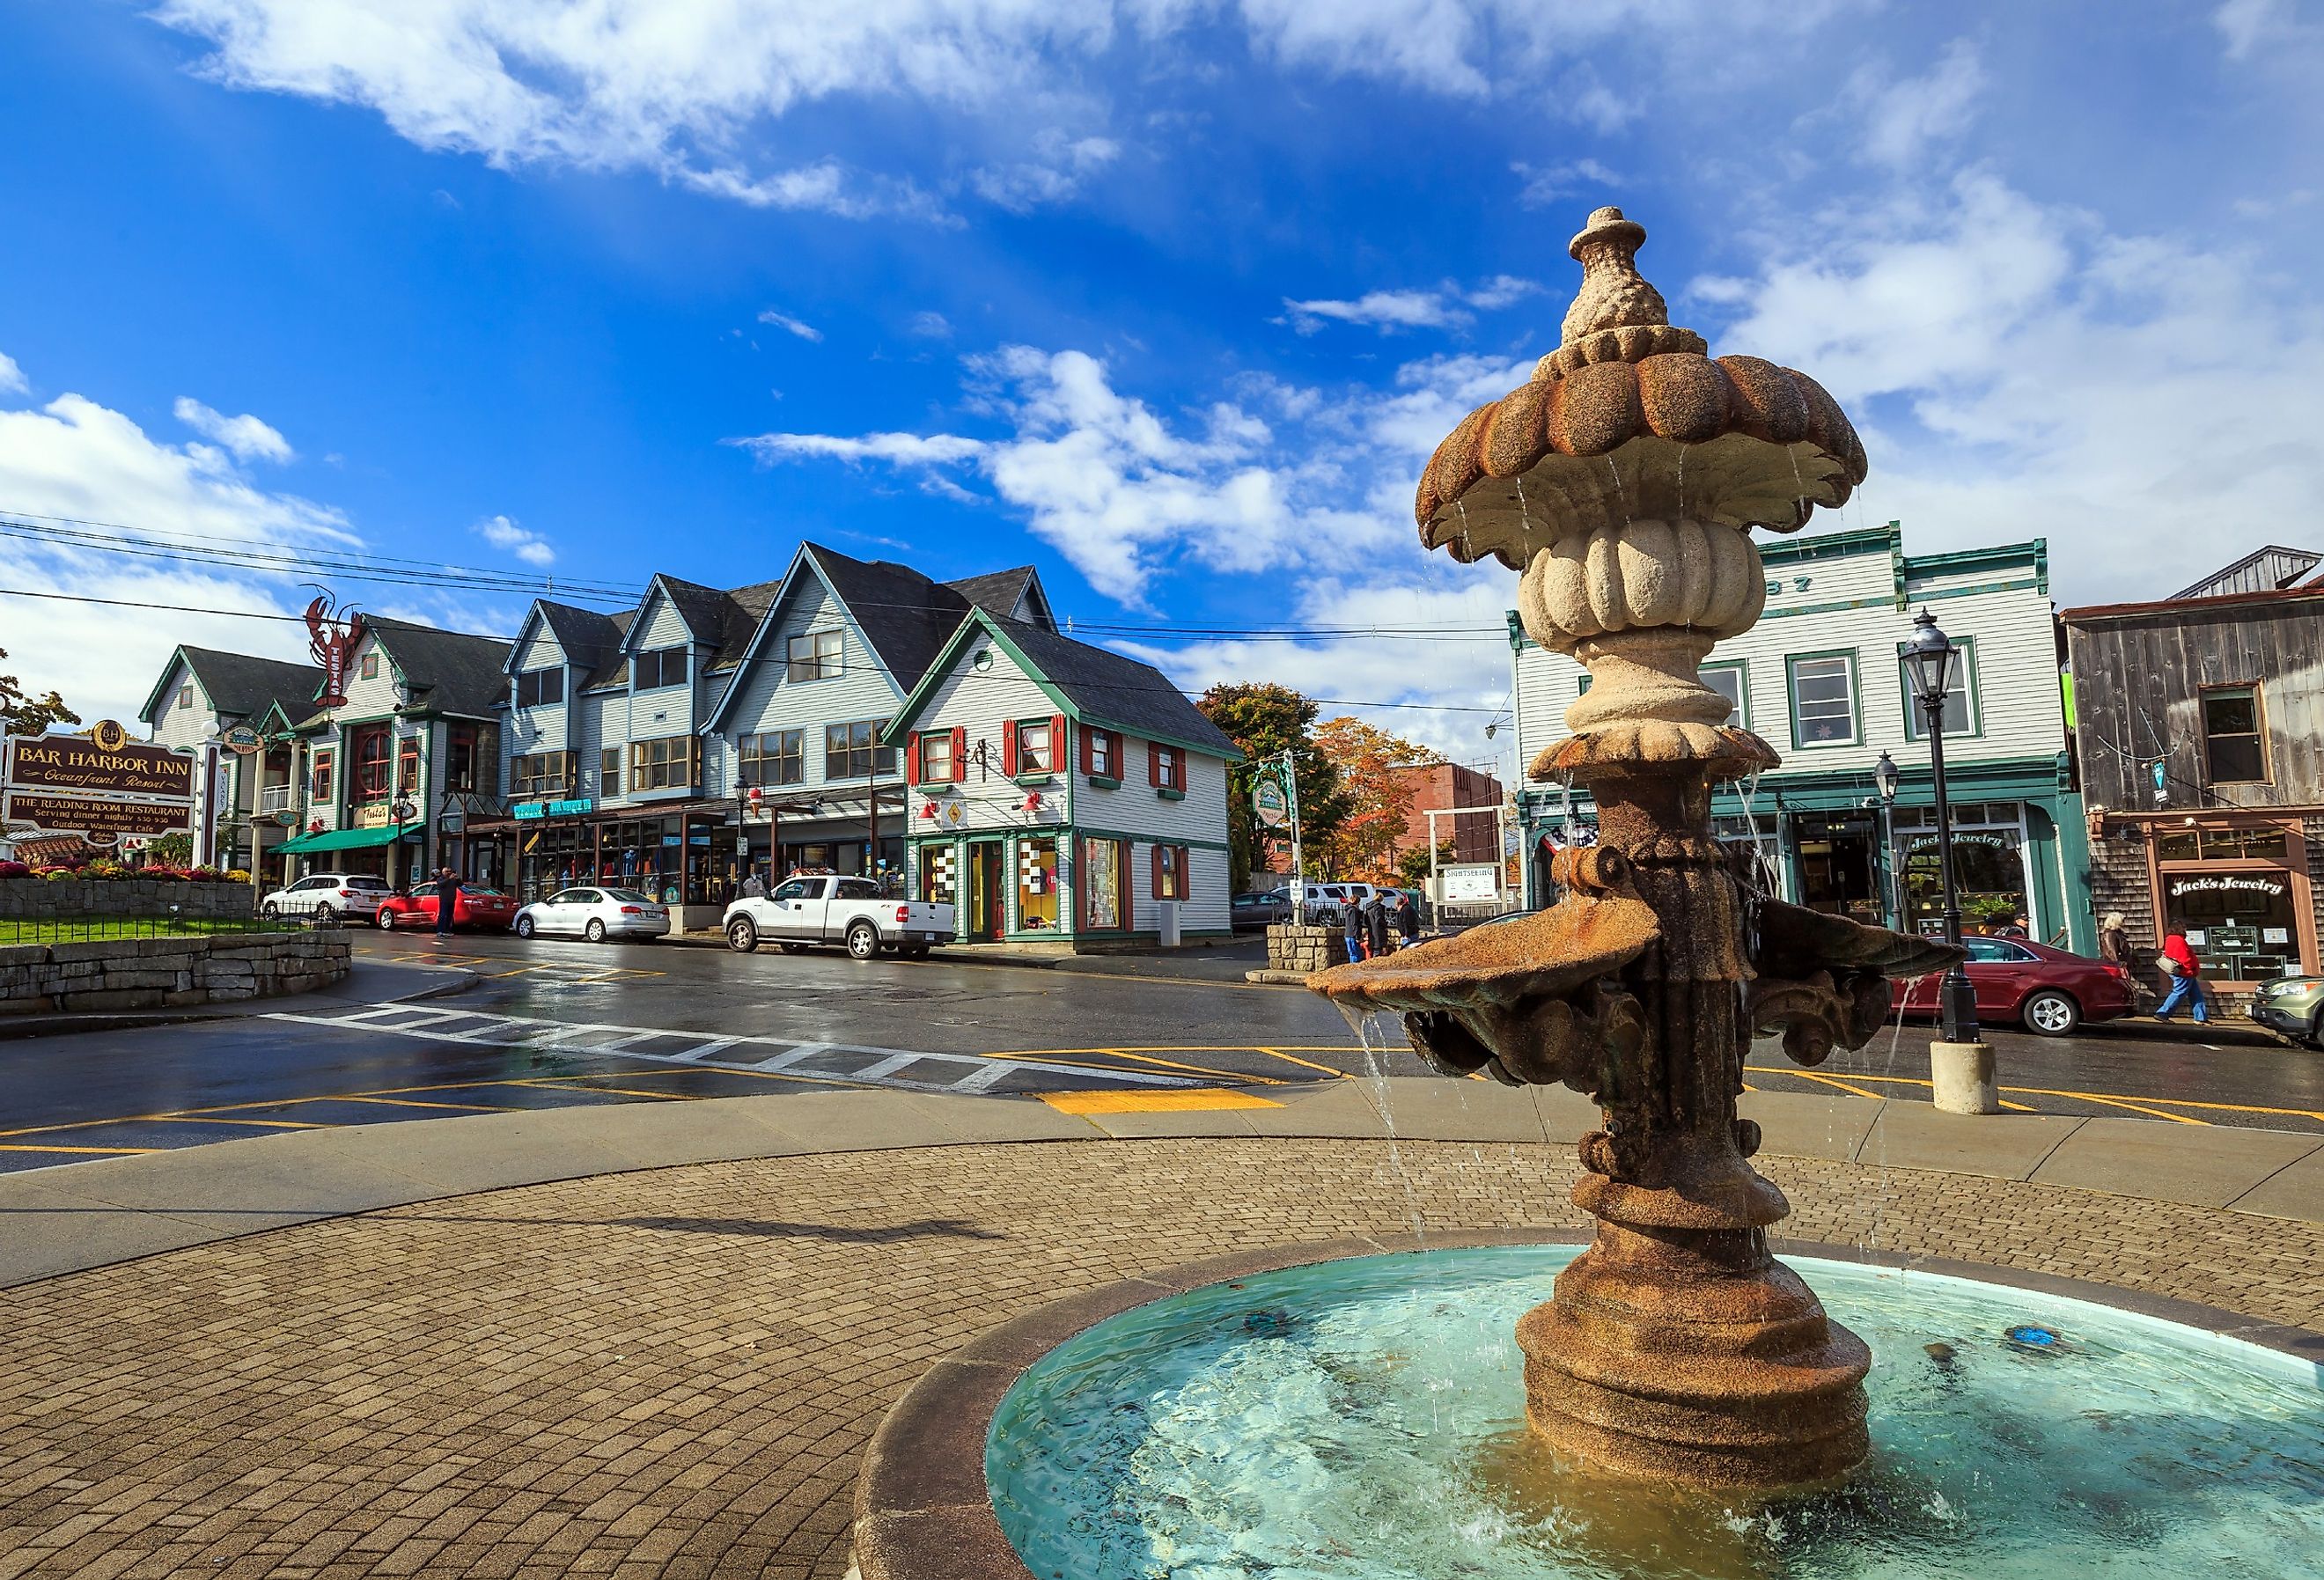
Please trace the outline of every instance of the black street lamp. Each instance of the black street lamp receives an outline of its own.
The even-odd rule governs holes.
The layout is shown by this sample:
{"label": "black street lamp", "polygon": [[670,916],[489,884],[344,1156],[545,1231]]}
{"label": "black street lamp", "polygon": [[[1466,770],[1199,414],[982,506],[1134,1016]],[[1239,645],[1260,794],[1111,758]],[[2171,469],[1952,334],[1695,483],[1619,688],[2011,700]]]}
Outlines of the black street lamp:
{"label": "black street lamp", "polygon": [[[1944,709],[1950,693],[1961,684],[1962,650],[1951,643],[1925,608],[1914,620],[1914,632],[1905,645],[1905,662],[1925,717],[1931,750],[1945,938],[1956,946],[1961,941],[1960,915],[1956,890],[1942,742]],[[1949,966],[1939,989],[1939,1009],[1943,1041],[1970,1044],[1978,1040],[1973,987],[1959,960]]]}
{"label": "black street lamp", "polygon": [[1902,885],[1895,847],[1893,814],[1901,775],[1892,757],[1885,749],[1880,754],[1874,769],[1875,784],[1882,807],[1882,854],[1881,869],[1884,880],[1884,908],[1889,926],[1896,926],[1903,917]]}

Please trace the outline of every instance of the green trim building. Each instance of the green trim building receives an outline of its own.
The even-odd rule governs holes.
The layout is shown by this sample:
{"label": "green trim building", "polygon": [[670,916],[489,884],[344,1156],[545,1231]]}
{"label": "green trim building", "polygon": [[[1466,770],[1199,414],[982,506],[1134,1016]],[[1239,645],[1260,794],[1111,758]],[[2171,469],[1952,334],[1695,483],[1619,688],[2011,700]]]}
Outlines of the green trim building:
{"label": "green trim building", "polygon": [[[2095,952],[2086,828],[2067,751],[2067,726],[2043,540],[1908,557],[1898,522],[1882,527],[1760,542],[1768,604],[1757,627],[1713,650],[1702,679],[1736,703],[1736,720],[1768,741],[1784,758],[1779,769],[1719,789],[1712,809],[1720,837],[1751,855],[1770,891],[1814,908],[1912,929],[1933,925],[1940,908],[1929,743],[1902,671],[1901,648],[1923,605],[1967,651],[1968,685],[1946,716],[1947,786],[1953,807],[1956,870],[1971,924],[2023,910],[2035,937],[2083,953]],[[1561,843],[1594,837],[1595,814],[1586,791],[1532,775],[1529,765],[1568,734],[1563,716],[1589,679],[1576,660],[1536,646],[1510,614],[1520,763],[1529,766],[1517,799],[1527,841],[1527,902],[1547,900],[1547,854]],[[1901,786],[1892,807],[1879,797],[1874,770],[1885,751],[1899,769]]]}

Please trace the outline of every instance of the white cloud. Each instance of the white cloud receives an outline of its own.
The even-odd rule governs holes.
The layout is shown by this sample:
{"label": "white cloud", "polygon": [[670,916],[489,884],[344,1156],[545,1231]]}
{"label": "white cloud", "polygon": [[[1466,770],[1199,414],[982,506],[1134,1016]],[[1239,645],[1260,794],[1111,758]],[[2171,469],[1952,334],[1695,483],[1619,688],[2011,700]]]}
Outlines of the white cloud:
{"label": "white cloud", "polygon": [[0,393],[22,393],[29,392],[29,383],[15,361],[5,354],[0,354]]}
{"label": "white cloud", "polygon": [[903,466],[949,465],[982,455],[988,447],[982,441],[949,435],[921,436],[893,431],[852,439],[821,434],[773,433],[724,441],[750,450],[764,461],[789,458],[825,458],[854,463],[876,461]]}
{"label": "white cloud", "polygon": [[1599,160],[1586,157],[1546,167],[1537,167],[1525,162],[1515,162],[1510,168],[1523,181],[1518,201],[1526,208],[1541,208],[1563,200],[1588,186],[1618,187],[1622,178]]}
{"label": "white cloud", "polygon": [[1459,328],[1473,320],[1471,308],[1489,311],[1500,310],[1543,289],[1537,282],[1508,274],[1497,274],[1472,290],[1463,291],[1448,282],[1436,290],[1378,290],[1353,300],[1284,300],[1285,318],[1281,319],[1303,336],[1316,334],[1328,321],[1378,328],[1384,335],[1406,329]]}
{"label": "white cloud", "polygon": [[474,531],[495,548],[509,553],[527,564],[545,568],[554,563],[556,556],[553,547],[540,534],[521,526],[506,514],[497,514],[477,524]]}
{"label": "white cloud", "polygon": [[1073,139],[1053,128],[1035,137],[1030,158],[1001,165],[982,167],[972,172],[969,182],[979,194],[1001,208],[1023,215],[1042,205],[1062,202],[1076,194],[1089,176],[1116,160],[1121,150],[1111,139],[1093,136]]}
{"label": "white cloud", "polygon": [[813,343],[819,343],[825,338],[822,331],[807,322],[770,308],[758,315],[758,322],[778,327],[796,337]]}
{"label": "white cloud", "polygon": [[[299,551],[357,544],[346,516],[326,504],[257,486],[219,444],[157,441],[124,414],[69,393],[38,408],[0,409],[0,506],[29,518],[57,519],[61,529],[97,535],[98,543],[16,538],[0,540],[0,587],[156,605],[151,611],[76,603],[65,598],[0,597],[0,627],[20,675],[59,688],[83,716],[133,720],[173,645],[182,642],[281,657],[297,656],[305,640],[297,624],[197,614],[210,607],[287,614],[308,596],[292,588],[304,572]],[[111,553],[102,544],[124,533],[288,551],[281,577]]]}
{"label": "white cloud", "polygon": [[2316,30],[2300,23],[2292,0],[2223,0],[2213,14],[2213,23],[2222,35],[2228,60],[2242,60],[2254,58],[2264,46],[2303,36],[2312,42]]}
{"label": "white cloud", "polygon": [[281,464],[295,459],[294,452],[282,435],[270,425],[250,413],[229,418],[189,397],[179,397],[173,407],[173,414],[181,424],[227,449],[239,460],[259,459]]}
{"label": "white cloud", "polygon": [[1843,94],[1843,103],[1863,117],[1863,157],[1883,165],[1900,169],[1921,163],[1932,143],[1957,136],[1969,127],[1976,102],[1988,83],[1974,43],[1963,37],[1950,43],[1926,75],[1897,80],[1876,67],[1862,68],[1852,76]]}
{"label": "white cloud", "polygon": [[954,332],[952,326],[943,314],[931,310],[923,310],[913,314],[907,323],[907,332],[918,337],[935,339],[950,339]]}
{"label": "white cloud", "polygon": [[1865,429],[1873,472],[1854,509],[1869,519],[1901,518],[1914,548],[1945,548],[2047,536],[2057,593],[2067,603],[2157,595],[2268,541],[2293,541],[2313,518],[2314,479],[2324,475],[2324,391],[2312,372],[2324,355],[2324,322],[2284,279],[2213,236],[2116,235],[2089,213],[2037,203],[1987,171],[1968,171],[1936,195],[1902,198],[1872,214],[1831,212],[1801,229],[1819,245],[1814,256],[1775,260],[1755,280],[1703,282],[1702,294],[1742,309],[1740,321],[1713,339],[1722,347],[1771,356],[1811,372],[1833,391]]}

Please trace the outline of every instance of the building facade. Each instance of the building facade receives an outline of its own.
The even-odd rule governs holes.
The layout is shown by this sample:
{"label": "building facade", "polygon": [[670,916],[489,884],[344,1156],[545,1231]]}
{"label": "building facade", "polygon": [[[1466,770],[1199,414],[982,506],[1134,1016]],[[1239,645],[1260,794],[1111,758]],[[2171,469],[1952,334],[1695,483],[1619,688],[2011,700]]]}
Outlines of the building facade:
{"label": "building facade", "polygon": [[[272,873],[279,869],[279,847],[297,834],[300,747],[290,725],[311,715],[323,676],[315,666],[180,645],[170,657],[139,715],[154,743],[198,755],[194,858],[197,864]],[[261,747],[248,754],[216,749],[210,744],[232,726],[245,726],[260,736]]]}
{"label": "building facade", "polygon": [[2274,975],[2323,970],[2324,902],[2324,575],[2303,580],[2319,558],[2271,548],[2260,575],[2289,583],[2252,587],[2255,555],[2181,595],[2154,602],[2070,609],[2063,612],[2076,709],[2075,738],[2092,841],[2090,901],[2098,914],[2118,910],[2142,962],[2171,931],[2183,931],[2213,985],[2235,994]]}
{"label": "building facade", "polygon": [[1434,845],[1442,863],[1474,864],[1497,862],[1501,856],[1501,808],[1506,792],[1497,777],[1467,765],[1443,762],[1393,768],[1390,776],[1410,794],[1406,829],[1395,843],[1389,862],[1394,867],[1408,851],[1420,851],[1425,857]]}
{"label": "building facade", "polygon": [[897,714],[890,737],[901,746],[910,801],[909,877],[916,898],[954,905],[963,941],[1051,943],[1089,948],[1166,938],[1173,916],[1180,938],[1231,937],[1226,771],[1240,752],[1159,672],[1130,658],[1066,638],[1049,626],[1006,620],[981,605],[958,627]]}
{"label": "building facade", "polygon": [[[1730,698],[1733,721],[1766,738],[1784,759],[1777,770],[1720,787],[1714,797],[1714,825],[1774,894],[1811,908],[1904,929],[1932,929],[1942,921],[1929,741],[1901,664],[1914,614],[1925,606],[1965,652],[1966,689],[1948,705],[1944,742],[1958,883],[1970,926],[2024,913],[2034,937],[2086,953],[2096,947],[2087,883],[2088,842],[2069,755],[2058,648],[2043,540],[1931,556],[1906,556],[1897,522],[1885,527],[1759,542],[1767,577],[1766,611],[1751,632],[1716,649],[1702,670],[1704,682]],[[1528,904],[1548,899],[1547,852],[1594,837],[1594,813],[1585,791],[1534,776],[1532,764],[1568,733],[1563,716],[1590,682],[1578,661],[1533,645],[1511,614],[1519,762],[1526,768],[1518,807],[1526,838]],[[1901,786],[1892,807],[1880,797],[1874,772],[1884,751],[1898,767]]]}

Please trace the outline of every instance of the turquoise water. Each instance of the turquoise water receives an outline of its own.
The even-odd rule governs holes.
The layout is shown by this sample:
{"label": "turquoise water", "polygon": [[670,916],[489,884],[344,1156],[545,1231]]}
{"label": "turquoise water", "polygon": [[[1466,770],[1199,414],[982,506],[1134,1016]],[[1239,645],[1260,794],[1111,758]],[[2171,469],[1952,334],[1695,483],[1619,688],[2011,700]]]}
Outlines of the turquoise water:
{"label": "turquoise water", "polygon": [[995,1414],[986,1457],[994,1505],[1018,1552],[1042,1580],[1445,1580],[1449,1577],[1751,1580],[2171,1576],[2262,1580],[2324,1575],[2324,1379],[2315,1366],[2217,1335],[2079,1301],[1929,1275],[1792,1258],[1833,1314],[1870,1343],[1872,1457],[1840,1487],[1751,1499],[1638,1488],[1557,1461],[1526,1432],[1514,1324],[1577,1252],[1563,1246],[1460,1250],[1359,1259],[1283,1270],[1154,1302],[1080,1334],[1027,1372]]}

